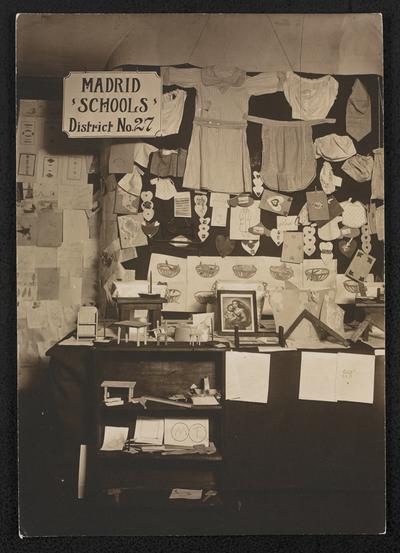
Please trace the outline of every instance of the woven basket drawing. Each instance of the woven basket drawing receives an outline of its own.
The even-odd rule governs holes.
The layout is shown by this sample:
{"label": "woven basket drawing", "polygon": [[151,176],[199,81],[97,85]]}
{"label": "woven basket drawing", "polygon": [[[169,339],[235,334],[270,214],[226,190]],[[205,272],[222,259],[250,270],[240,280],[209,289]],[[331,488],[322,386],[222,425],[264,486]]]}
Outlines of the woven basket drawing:
{"label": "woven basket drawing", "polygon": [[180,266],[179,265],[169,264],[167,260],[166,259],[165,263],[158,263],[157,266],[158,272],[163,276],[167,278],[172,278],[179,274],[180,270]]}
{"label": "woven basket drawing", "polygon": [[179,303],[179,300],[182,292],[176,289],[168,289],[166,294],[166,298],[168,303]]}
{"label": "woven basket drawing", "polygon": [[271,274],[274,279],[284,281],[288,280],[294,276],[294,272],[292,268],[287,266],[284,264],[277,266],[271,266],[269,270]]}
{"label": "woven basket drawing", "polygon": [[343,285],[346,291],[353,294],[356,294],[360,292],[360,288],[358,283],[350,279],[343,282]]}
{"label": "woven basket drawing", "polygon": [[305,272],[306,278],[311,281],[318,282],[324,281],[328,276],[330,271],[326,268],[321,268],[323,267],[319,268],[315,268],[307,269]]}
{"label": "woven basket drawing", "polygon": [[240,264],[238,265],[233,265],[232,269],[235,275],[239,278],[247,279],[252,277],[253,276],[254,276],[257,271],[257,270],[256,266],[247,264]]}
{"label": "woven basket drawing", "polygon": [[219,266],[215,264],[203,264],[201,261],[195,268],[198,275],[204,278],[211,278],[215,276],[219,271]]}
{"label": "woven basket drawing", "polygon": [[194,296],[195,300],[202,305],[205,305],[209,303],[215,303],[216,297],[215,298],[215,293],[212,291],[199,291],[194,294]]}

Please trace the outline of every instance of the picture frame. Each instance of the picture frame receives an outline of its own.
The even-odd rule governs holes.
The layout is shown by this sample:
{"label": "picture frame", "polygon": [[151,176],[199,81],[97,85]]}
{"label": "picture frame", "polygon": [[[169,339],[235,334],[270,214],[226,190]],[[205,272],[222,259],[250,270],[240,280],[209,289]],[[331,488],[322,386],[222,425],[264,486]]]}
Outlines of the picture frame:
{"label": "picture frame", "polygon": [[217,300],[216,311],[217,329],[220,334],[225,335],[233,335],[235,330],[235,326],[239,326],[239,334],[249,335],[257,333],[258,329],[256,294],[255,291],[245,290],[217,290]]}

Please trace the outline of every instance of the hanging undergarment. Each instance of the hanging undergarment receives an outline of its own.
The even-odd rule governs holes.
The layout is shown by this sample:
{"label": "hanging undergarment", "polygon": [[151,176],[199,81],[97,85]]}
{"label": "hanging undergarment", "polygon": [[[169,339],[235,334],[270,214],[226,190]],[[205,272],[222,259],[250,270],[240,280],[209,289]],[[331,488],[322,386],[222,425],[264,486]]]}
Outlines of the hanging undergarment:
{"label": "hanging undergarment", "polygon": [[344,161],[357,153],[351,138],[345,135],[343,136],[335,134],[330,134],[316,139],[314,143],[315,153],[315,157],[318,158],[322,157],[326,160],[334,162],[340,161]]}
{"label": "hanging undergarment", "polygon": [[341,168],[345,172],[354,180],[358,182],[365,182],[371,180],[372,171],[373,167],[373,160],[372,156],[365,156],[357,154],[344,162]]}
{"label": "hanging undergarment", "polygon": [[252,184],[250,160],[246,137],[247,117],[250,96],[271,93],[283,89],[277,72],[261,73],[255,76],[247,76],[245,72],[239,69],[223,70],[217,67],[197,68],[178,68],[170,67],[162,70],[163,84],[174,84],[187,88],[195,88],[196,96],[195,115],[183,183],[184,188],[236,194],[252,191]]}
{"label": "hanging undergarment", "polygon": [[356,79],[353,86],[352,91],[347,103],[346,112],[346,132],[358,142],[359,141],[370,133],[372,129],[371,122],[371,101],[368,93],[365,87],[359,79]]}
{"label": "hanging undergarment", "polygon": [[170,135],[178,133],[181,124],[187,93],[182,90],[178,89],[173,91],[162,94],[161,121],[161,127],[162,125],[161,135],[164,136]]}
{"label": "hanging undergarment", "polygon": [[152,154],[150,164],[150,173],[159,177],[183,177],[186,163],[187,151],[180,148],[177,150],[159,150]]}
{"label": "hanging undergarment", "polygon": [[293,192],[305,189],[312,182],[316,175],[316,163],[312,139],[312,125],[335,123],[336,119],[326,119],[315,121],[278,121],[252,116],[248,116],[247,120],[262,125],[262,139],[263,147],[261,175],[267,187],[273,190],[284,192]]}
{"label": "hanging undergarment", "polygon": [[295,119],[310,120],[325,118],[330,110],[337,96],[339,83],[330,75],[315,79],[304,78],[290,71],[286,73],[286,79],[283,85],[283,90],[286,98],[292,108],[292,116]]}

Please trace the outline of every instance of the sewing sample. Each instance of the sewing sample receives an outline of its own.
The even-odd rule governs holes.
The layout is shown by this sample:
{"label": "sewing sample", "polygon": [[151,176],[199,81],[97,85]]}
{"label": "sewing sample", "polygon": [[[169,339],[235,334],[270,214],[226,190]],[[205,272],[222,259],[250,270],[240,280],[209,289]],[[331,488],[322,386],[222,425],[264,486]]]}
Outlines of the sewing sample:
{"label": "sewing sample", "polygon": [[272,192],[268,190],[264,190],[260,202],[260,208],[280,215],[287,216],[290,210],[290,207],[293,199],[289,196]]}
{"label": "sewing sample", "polygon": [[332,76],[328,75],[320,78],[312,79],[302,77],[288,70],[283,86],[283,90],[286,98],[292,108],[292,118],[295,119],[309,120],[318,119],[326,117],[332,106],[336,98],[339,86],[337,81]]}
{"label": "sewing sample", "polygon": [[314,191],[312,192],[306,192],[308,210],[309,220],[318,222],[319,221],[329,221],[329,210],[327,198],[325,192],[321,191]]}
{"label": "sewing sample", "polygon": [[158,150],[151,155],[150,162],[150,173],[159,177],[182,177],[184,173],[187,155],[187,151],[180,148],[177,150]]}
{"label": "sewing sample", "polygon": [[280,87],[277,73],[262,73],[249,78],[242,69],[224,70],[215,67],[179,69],[170,66],[162,73],[164,85],[175,84],[183,87],[196,89],[196,103],[192,134],[183,182],[184,187],[195,189],[204,189],[220,192],[238,193],[252,190],[251,169],[246,137],[248,105],[250,96],[276,92]]}
{"label": "sewing sample", "polygon": [[248,121],[262,125],[262,142],[263,146],[261,176],[268,188],[282,192],[293,192],[305,189],[313,180],[316,174],[316,164],[312,140],[312,125],[335,121],[327,120],[310,122],[296,121],[277,121],[248,115]]}
{"label": "sewing sample", "polygon": [[374,162],[372,156],[365,156],[357,154],[344,162],[341,168],[346,173],[354,180],[358,182],[365,182],[371,180],[372,173],[373,167]]}
{"label": "sewing sample", "polygon": [[333,133],[316,139],[314,143],[315,153],[316,158],[323,157],[325,160],[333,162],[340,161],[344,161],[357,153],[353,142],[349,136],[341,136]]}
{"label": "sewing sample", "polygon": [[176,134],[178,133],[181,124],[187,93],[182,90],[178,89],[173,91],[162,94],[161,107],[161,135],[164,136]]}
{"label": "sewing sample", "polygon": [[371,118],[371,101],[368,93],[365,87],[359,79],[356,79],[353,86],[352,91],[347,103],[346,112],[346,132],[358,142],[370,133],[372,129]]}

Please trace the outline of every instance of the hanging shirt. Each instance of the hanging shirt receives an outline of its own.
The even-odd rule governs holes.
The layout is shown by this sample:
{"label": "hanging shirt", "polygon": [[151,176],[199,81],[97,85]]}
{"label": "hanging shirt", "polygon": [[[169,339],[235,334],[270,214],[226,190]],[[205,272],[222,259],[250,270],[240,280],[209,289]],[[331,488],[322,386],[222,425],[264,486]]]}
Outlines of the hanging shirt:
{"label": "hanging shirt", "polygon": [[284,192],[293,192],[305,189],[313,180],[316,175],[316,163],[312,139],[312,125],[334,123],[336,119],[326,119],[308,122],[304,121],[277,121],[252,116],[248,116],[248,121],[262,124],[262,141],[263,145],[262,162],[260,173],[267,187],[273,190]]}
{"label": "hanging shirt", "polygon": [[245,72],[239,69],[224,71],[215,67],[180,69],[169,67],[162,71],[164,84],[176,84],[183,87],[195,88],[197,93],[192,135],[184,175],[183,186],[192,189],[203,189],[234,194],[245,192],[251,192],[252,188],[250,161],[246,138],[248,104],[250,96],[276,92],[282,88],[277,73],[263,73],[249,78]]}
{"label": "hanging shirt", "polygon": [[173,90],[175,91],[164,93],[162,96],[161,118],[162,126],[161,135],[164,136],[178,134],[181,123],[187,94],[184,90]]}
{"label": "hanging shirt", "polygon": [[160,177],[182,177],[184,174],[187,154],[186,150],[180,148],[177,150],[158,150],[151,155],[150,166],[150,173]]}
{"label": "hanging shirt", "polygon": [[292,116],[295,119],[310,120],[320,119],[326,117],[332,106],[337,96],[338,90],[338,82],[330,75],[315,79],[307,79],[289,71],[286,74],[286,79],[283,85],[283,90],[286,98],[292,108]]}

